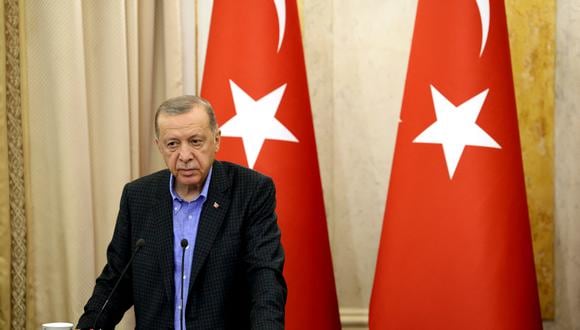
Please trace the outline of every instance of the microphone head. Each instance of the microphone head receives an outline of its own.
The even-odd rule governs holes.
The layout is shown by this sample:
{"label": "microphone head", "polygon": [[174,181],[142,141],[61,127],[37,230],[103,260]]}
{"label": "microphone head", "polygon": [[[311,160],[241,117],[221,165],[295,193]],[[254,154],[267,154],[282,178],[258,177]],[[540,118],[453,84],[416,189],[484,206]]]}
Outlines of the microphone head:
{"label": "microphone head", "polygon": [[182,248],[186,248],[188,245],[188,240],[184,238],[184,239],[181,240],[181,246]]}
{"label": "microphone head", "polygon": [[145,244],[145,240],[141,238],[137,240],[135,246],[136,248],[140,248],[144,246]]}

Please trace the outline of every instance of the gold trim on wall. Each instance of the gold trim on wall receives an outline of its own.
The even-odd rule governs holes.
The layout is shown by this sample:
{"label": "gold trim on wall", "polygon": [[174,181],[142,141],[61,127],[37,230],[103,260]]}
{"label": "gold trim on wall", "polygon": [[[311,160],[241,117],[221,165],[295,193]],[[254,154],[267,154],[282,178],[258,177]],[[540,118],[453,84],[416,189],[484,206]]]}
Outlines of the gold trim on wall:
{"label": "gold trim on wall", "polygon": [[26,226],[24,160],[24,140],[21,95],[21,73],[20,24],[21,13],[19,0],[4,0],[4,19],[6,55],[6,117],[8,148],[9,187],[10,225],[11,241],[11,329],[26,329],[26,265],[27,259]]}
{"label": "gold trim on wall", "polygon": [[0,329],[8,329],[10,326],[10,319],[11,311],[10,302],[11,298],[10,279],[10,262],[11,264],[10,251],[10,222],[9,191],[8,148],[6,120],[6,86],[5,82],[6,74],[6,62],[4,24],[4,1],[0,2],[0,16],[2,19],[2,24],[0,24],[0,123]]}
{"label": "gold trim on wall", "polygon": [[531,225],[539,295],[543,319],[548,320],[554,319],[554,167],[554,126],[555,84],[554,80],[555,64],[555,0],[512,0],[506,2],[506,7],[510,36],[510,44],[522,147],[528,204]]}

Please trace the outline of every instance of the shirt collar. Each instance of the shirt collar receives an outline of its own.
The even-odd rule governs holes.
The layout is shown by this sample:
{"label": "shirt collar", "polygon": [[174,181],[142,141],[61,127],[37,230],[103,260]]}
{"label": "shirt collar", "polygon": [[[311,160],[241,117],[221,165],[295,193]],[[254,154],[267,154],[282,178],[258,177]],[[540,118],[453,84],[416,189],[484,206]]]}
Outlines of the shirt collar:
{"label": "shirt collar", "polygon": [[[194,200],[192,201],[196,201],[200,199],[202,196],[204,201],[207,197],[208,190],[212,175],[213,166],[211,166],[209,171],[204,184],[201,192],[199,196]],[[175,180],[174,176],[170,173],[169,188],[170,193],[172,197],[172,200],[185,201],[175,192],[174,185],[174,180]]]}

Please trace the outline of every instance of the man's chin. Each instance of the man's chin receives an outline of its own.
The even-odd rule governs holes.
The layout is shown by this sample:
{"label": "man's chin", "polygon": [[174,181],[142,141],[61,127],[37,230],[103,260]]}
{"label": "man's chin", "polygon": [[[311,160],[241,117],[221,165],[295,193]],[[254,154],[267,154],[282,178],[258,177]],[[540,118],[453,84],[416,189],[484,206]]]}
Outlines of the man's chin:
{"label": "man's chin", "polygon": [[200,180],[200,176],[198,175],[194,175],[188,176],[184,175],[180,175],[177,177],[177,181],[182,184],[195,184],[199,182]]}
{"label": "man's chin", "polygon": [[179,173],[179,174],[176,178],[177,183],[181,185],[188,185],[186,186],[193,185],[199,185],[201,181],[201,176],[198,174],[187,175],[182,173]]}

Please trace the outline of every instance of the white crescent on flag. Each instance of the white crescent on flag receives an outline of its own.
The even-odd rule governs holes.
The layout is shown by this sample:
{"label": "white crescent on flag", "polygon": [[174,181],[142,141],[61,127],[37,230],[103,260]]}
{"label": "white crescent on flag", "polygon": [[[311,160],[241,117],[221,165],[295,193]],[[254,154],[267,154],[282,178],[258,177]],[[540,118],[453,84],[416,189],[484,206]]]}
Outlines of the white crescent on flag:
{"label": "white crescent on flag", "polygon": [[480,58],[485,48],[488,36],[490,23],[490,5],[489,0],[476,0],[478,8],[480,14],[482,29],[482,38],[480,52]]}
{"label": "white crescent on flag", "polygon": [[284,37],[285,33],[286,19],[286,9],[285,0],[274,0],[274,4],[276,8],[276,11],[278,19],[279,31],[279,35],[277,51],[279,51],[281,47]]}

